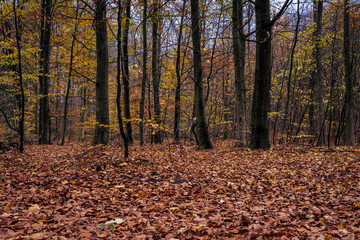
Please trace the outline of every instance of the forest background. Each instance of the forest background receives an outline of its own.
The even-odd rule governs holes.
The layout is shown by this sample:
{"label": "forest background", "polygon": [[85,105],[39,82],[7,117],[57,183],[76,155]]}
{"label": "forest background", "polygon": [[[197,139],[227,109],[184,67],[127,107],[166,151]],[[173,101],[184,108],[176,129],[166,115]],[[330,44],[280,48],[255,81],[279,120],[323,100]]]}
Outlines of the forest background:
{"label": "forest background", "polygon": [[177,143],[182,139],[196,140],[200,148],[212,148],[211,139],[235,139],[238,146],[248,146],[254,148],[267,148],[272,144],[295,142],[305,142],[320,145],[353,145],[360,141],[359,90],[360,14],[358,1],[287,1],[283,3],[264,1],[187,1],[99,1],[21,0],[7,1],[0,2],[0,27],[1,41],[0,64],[1,117],[0,128],[2,141],[15,141],[44,144],[80,141],[90,141],[96,144],[118,139],[121,134],[128,144],[138,139],[141,145],[145,142],[159,143],[165,139],[172,139]]}

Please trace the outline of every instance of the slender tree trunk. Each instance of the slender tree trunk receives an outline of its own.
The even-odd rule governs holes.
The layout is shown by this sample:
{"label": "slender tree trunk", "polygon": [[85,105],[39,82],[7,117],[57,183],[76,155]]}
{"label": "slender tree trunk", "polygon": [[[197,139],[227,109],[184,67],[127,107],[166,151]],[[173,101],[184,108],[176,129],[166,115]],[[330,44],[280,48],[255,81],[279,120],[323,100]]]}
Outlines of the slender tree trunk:
{"label": "slender tree trunk", "polygon": [[289,106],[291,105],[291,99],[290,97],[291,93],[293,65],[295,52],[298,39],[299,26],[301,18],[300,13],[300,0],[298,0],[297,3],[297,18],[293,42],[292,44],[290,56],[290,63],[288,79],[287,86],[287,92],[285,104],[285,111],[284,116],[282,130],[284,134],[286,130],[289,136],[289,134],[290,129],[285,126],[288,124],[286,124],[289,120],[288,114],[289,110]]}
{"label": "slender tree trunk", "polygon": [[80,114],[81,132],[79,138],[80,143],[85,141],[86,132],[85,127],[83,123],[85,122],[86,107],[87,101],[87,89],[86,87],[82,87],[80,88],[81,102],[81,110]]}
{"label": "slender tree trunk", "polygon": [[318,145],[322,145],[325,143],[324,136],[323,132],[321,128],[323,120],[324,115],[322,94],[322,67],[321,60],[322,62],[321,45],[322,19],[323,11],[323,0],[314,0],[314,16],[315,30],[313,34],[314,44],[313,56],[315,61],[310,84],[310,95],[311,103],[309,106],[310,130],[310,134],[314,136],[314,143],[316,140]]}
{"label": "slender tree trunk", "polygon": [[[148,118],[150,122],[152,120],[151,103],[151,85],[149,77],[147,80],[147,84],[148,92],[147,90],[148,98]],[[150,131],[150,135],[151,143],[153,143],[153,138],[152,131]]]}
{"label": "slender tree trunk", "polygon": [[126,122],[126,127],[127,137],[130,145],[131,144],[133,143],[132,130],[132,125],[130,119],[131,119],[130,106],[130,92],[129,65],[128,44],[129,32],[131,13],[131,0],[125,0],[126,4],[125,5],[126,11],[125,16],[126,14],[125,23],[123,37],[122,45],[123,49],[122,67],[123,71],[122,71],[124,90],[124,110]]}
{"label": "slender tree trunk", "polygon": [[197,125],[197,129],[199,141],[199,149],[213,149],[208,132],[206,120],[205,110],[204,106],[203,91],[202,61],[201,46],[201,38],[199,20],[199,0],[191,0],[191,24],[192,32],[193,50],[194,72],[194,77],[195,87],[194,85],[195,95],[194,99],[195,105],[195,109]]}
{"label": "slender tree trunk", "polygon": [[175,92],[175,101],[174,122],[174,141],[177,145],[180,141],[180,127],[181,105],[180,99],[181,93],[181,68],[180,64],[181,60],[181,44],[182,40],[183,28],[185,13],[186,4],[187,0],[183,0],[183,4],[182,8],[180,24],[179,29],[177,46],[176,65],[176,76],[177,80]]}
{"label": "slender tree trunk", "polygon": [[147,39],[147,0],[144,0],[143,15],[143,24],[142,28],[143,44],[143,60],[142,72],[141,93],[140,105],[139,116],[140,120],[139,127],[139,135],[140,145],[144,145],[144,129],[143,125],[144,119],[145,101],[146,89],[146,84],[148,76],[147,73],[147,60],[148,56]]}
{"label": "slender tree trunk", "polygon": [[327,143],[329,148],[330,148],[332,135],[333,117],[335,112],[334,95],[334,89],[336,80],[337,72],[337,65],[335,65],[336,51],[336,40],[338,36],[337,35],[337,30],[338,20],[337,22],[338,16],[338,12],[336,11],[335,19],[333,24],[333,28],[332,30],[335,34],[333,35],[331,53],[331,61],[330,68],[331,66],[330,89],[329,104],[330,108],[329,113],[329,122],[328,126]]}
{"label": "slender tree trunk", "polygon": [[78,7],[79,3],[77,0],[77,5],[75,18],[77,21],[74,28],[72,41],[70,49],[70,57],[69,70],[68,75],[66,92],[64,105],[63,122],[62,136],[61,143],[59,144],[64,145],[65,141],[66,132],[67,124],[68,104],[69,94],[70,94],[71,82],[73,66],[74,50],[75,43],[76,39],[76,35],[78,26],[78,19],[79,9]]}
{"label": "slender tree trunk", "polygon": [[96,122],[95,133],[93,141],[94,144],[104,144],[108,143],[109,139],[109,113],[108,90],[108,54],[107,31],[106,8],[106,0],[99,0],[95,2],[96,8],[95,24],[96,36],[97,63],[96,84]]}
{"label": "slender tree trunk", "polygon": [[118,47],[117,50],[117,92],[116,100],[117,108],[117,115],[120,133],[121,136],[124,142],[124,157],[128,159],[129,151],[129,141],[125,133],[125,131],[123,125],[122,113],[121,104],[121,46],[121,38],[122,18],[122,9],[121,0],[119,0],[118,19],[117,18],[118,23],[117,42]]}
{"label": "slender tree trunk", "polygon": [[353,146],[355,145],[355,141],[353,121],[354,111],[354,94],[353,85],[352,68],[350,52],[350,0],[344,0],[344,22],[343,51],[345,70],[345,81],[346,85],[345,100],[345,122],[344,141],[346,145]]}
{"label": "slender tree trunk", "polygon": [[20,152],[23,153],[24,149],[24,129],[25,109],[25,98],[23,82],[22,65],[21,45],[20,43],[21,39],[19,31],[19,19],[17,13],[16,4],[16,0],[13,1],[14,20],[15,24],[16,44],[18,55],[18,69],[20,93],[19,103],[20,115],[19,125],[17,131],[18,129],[19,138]]}
{"label": "slender tree trunk", "polygon": [[[160,17],[160,13],[158,9],[158,4],[155,3],[153,16],[152,21],[153,25],[152,34],[152,74],[153,86],[154,108],[154,118],[157,125],[160,126],[161,122],[160,116],[161,114],[159,86],[160,82],[160,73],[159,58],[160,48],[159,29]],[[160,144],[162,140],[161,137],[161,133],[160,128],[155,129],[154,138],[154,144]]]}
{"label": "slender tree trunk", "polygon": [[247,145],[246,136],[246,96],[245,73],[245,43],[243,27],[243,11],[242,0],[233,0],[233,27],[232,31],[233,35],[233,54],[234,58],[235,78],[235,95],[236,99],[235,108],[235,120],[236,138],[238,141],[238,145],[243,147]]}
{"label": "slender tree trunk", "polygon": [[39,77],[40,89],[40,101],[39,124],[39,134],[40,132],[39,144],[50,144],[50,136],[49,132],[50,126],[49,121],[50,123],[49,95],[49,86],[50,82],[49,77],[50,54],[51,46],[50,48],[51,34],[51,21],[52,17],[51,14],[52,4],[52,0],[42,0],[41,5],[41,21],[40,44],[40,63],[39,61],[40,69]]}

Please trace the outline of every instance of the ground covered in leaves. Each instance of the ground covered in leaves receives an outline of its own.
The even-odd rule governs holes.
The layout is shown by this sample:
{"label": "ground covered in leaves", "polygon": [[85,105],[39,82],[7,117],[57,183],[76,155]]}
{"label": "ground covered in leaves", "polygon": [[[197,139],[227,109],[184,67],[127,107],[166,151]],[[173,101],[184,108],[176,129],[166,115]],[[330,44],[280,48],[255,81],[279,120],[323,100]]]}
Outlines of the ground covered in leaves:
{"label": "ground covered in leaves", "polygon": [[132,146],[130,160],[123,159],[122,148],[115,146],[100,146],[94,147],[77,145],[59,146],[26,146],[26,153],[20,154],[13,150],[0,154],[0,239],[224,239],[355,239],[360,236],[360,149],[312,149],[301,146],[280,146],[266,151],[232,148],[231,144],[208,151],[197,151],[194,145],[164,145],[155,146]]}

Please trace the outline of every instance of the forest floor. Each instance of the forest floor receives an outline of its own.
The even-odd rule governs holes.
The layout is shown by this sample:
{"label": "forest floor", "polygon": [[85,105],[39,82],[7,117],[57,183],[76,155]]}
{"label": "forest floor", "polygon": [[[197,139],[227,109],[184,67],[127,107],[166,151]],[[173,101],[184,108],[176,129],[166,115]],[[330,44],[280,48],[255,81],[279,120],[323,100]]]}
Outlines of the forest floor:
{"label": "forest floor", "polygon": [[124,160],[121,146],[100,146],[94,147],[82,145],[52,146],[26,146],[24,155],[12,150],[0,154],[0,239],[207,239],[355,239],[360,236],[360,148],[338,148],[331,150],[324,148],[309,148],[302,146],[276,146],[267,151],[232,148],[232,143],[217,146],[216,150],[198,151],[194,145],[171,145],[131,146],[130,159]]}

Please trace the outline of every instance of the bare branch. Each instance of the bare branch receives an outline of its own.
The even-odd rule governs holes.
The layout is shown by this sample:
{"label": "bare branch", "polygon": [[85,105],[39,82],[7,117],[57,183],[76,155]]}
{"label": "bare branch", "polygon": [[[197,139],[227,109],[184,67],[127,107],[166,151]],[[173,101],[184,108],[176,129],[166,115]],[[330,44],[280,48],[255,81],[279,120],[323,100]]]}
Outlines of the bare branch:
{"label": "bare branch", "polygon": [[5,112],[0,108],[0,111],[3,115],[7,124],[9,127],[11,129],[15,131],[19,131],[11,125]]}

